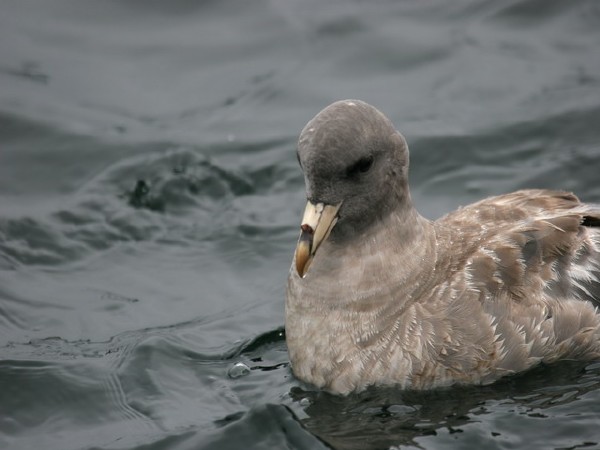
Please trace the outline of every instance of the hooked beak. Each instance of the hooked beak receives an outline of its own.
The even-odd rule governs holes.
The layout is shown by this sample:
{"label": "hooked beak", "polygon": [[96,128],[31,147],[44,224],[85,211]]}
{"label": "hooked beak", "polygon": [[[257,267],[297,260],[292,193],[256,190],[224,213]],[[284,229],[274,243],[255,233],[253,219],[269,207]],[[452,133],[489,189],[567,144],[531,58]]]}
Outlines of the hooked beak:
{"label": "hooked beak", "polygon": [[296,249],[295,259],[296,269],[300,277],[304,277],[316,252],[320,245],[328,236],[337,221],[337,213],[341,205],[341,201],[338,205],[326,205],[323,203],[314,204],[308,200],[306,206],[301,225],[301,232]]}

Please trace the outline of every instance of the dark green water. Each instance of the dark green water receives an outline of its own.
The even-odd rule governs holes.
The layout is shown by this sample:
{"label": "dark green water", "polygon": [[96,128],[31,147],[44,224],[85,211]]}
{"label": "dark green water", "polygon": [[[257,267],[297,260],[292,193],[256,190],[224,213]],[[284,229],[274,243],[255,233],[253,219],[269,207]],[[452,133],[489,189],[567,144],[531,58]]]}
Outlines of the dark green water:
{"label": "dark green water", "polygon": [[316,392],[296,381],[290,372],[283,332],[284,289],[303,206],[303,179],[294,157],[295,141],[304,124],[324,106],[340,98],[360,98],[382,109],[406,136],[411,148],[413,197],[422,213],[431,218],[479,198],[525,187],[550,187],[573,190],[585,201],[600,202],[600,3],[596,1],[445,1],[393,2],[290,0],[277,1],[107,0],[0,0],[0,449],[173,449],[600,448],[600,364],[565,363],[538,369],[491,386],[418,393],[379,388],[346,399]]}

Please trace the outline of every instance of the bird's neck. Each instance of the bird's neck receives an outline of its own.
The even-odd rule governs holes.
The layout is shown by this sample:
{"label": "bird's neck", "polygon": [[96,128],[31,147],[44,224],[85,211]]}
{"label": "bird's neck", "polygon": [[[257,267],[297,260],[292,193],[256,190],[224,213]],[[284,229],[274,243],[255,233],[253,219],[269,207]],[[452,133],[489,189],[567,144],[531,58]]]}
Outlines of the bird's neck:
{"label": "bird's neck", "polygon": [[434,272],[436,257],[435,231],[432,223],[418,214],[414,207],[392,212],[380,222],[358,234],[350,241],[337,241],[331,238],[321,246],[313,264],[305,279],[298,280],[299,288],[304,292],[303,301],[309,303],[315,302],[314,306],[318,308],[342,308],[369,297],[381,297],[380,291],[392,289],[407,293],[407,298],[412,297],[411,293],[423,289],[427,282],[426,274]]}

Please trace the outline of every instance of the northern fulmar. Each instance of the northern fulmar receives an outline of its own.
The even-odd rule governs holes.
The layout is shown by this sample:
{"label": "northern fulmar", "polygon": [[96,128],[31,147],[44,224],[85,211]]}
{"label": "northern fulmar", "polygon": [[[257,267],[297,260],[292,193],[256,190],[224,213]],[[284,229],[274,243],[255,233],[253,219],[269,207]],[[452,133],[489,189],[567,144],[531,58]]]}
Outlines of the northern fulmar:
{"label": "northern fulmar", "polygon": [[305,126],[299,138],[297,156],[305,177],[307,202],[287,286],[285,329],[292,370],[298,379],[334,393],[344,394],[365,389],[368,385],[394,385],[409,389],[427,389],[455,384],[488,384],[505,375],[517,373],[542,362],[548,363],[563,359],[600,359],[600,215],[600,205],[583,204],[573,193],[549,190],[521,190],[513,193],[491,197],[456,210],[433,222],[424,218],[413,208],[408,183],[409,152],[404,138],[379,110],[359,100],[344,100],[326,107]]}

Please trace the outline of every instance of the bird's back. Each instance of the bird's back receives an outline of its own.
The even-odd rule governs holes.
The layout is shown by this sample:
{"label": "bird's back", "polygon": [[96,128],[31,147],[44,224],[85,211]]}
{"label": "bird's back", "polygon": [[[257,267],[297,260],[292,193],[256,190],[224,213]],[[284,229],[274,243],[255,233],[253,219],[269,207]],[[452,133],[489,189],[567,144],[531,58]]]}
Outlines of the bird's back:
{"label": "bird's back", "polygon": [[[435,223],[438,240],[438,274],[452,273],[450,281],[440,280],[440,284],[449,283],[458,301],[449,297],[448,314],[457,316],[456,327],[472,334],[466,320],[484,327],[487,320],[493,332],[494,345],[482,342],[492,364],[490,378],[497,378],[502,372],[511,373],[526,369],[539,361],[549,362],[565,358],[595,358],[600,356],[600,317],[595,309],[600,303],[600,208],[583,204],[572,194],[558,191],[538,190],[525,190],[480,201],[444,216]],[[475,298],[470,311],[464,312],[465,305]],[[471,341],[474,347],[478,346],[477,338]],[[464,336],[462,342],[469,342],[468,336]]]}

